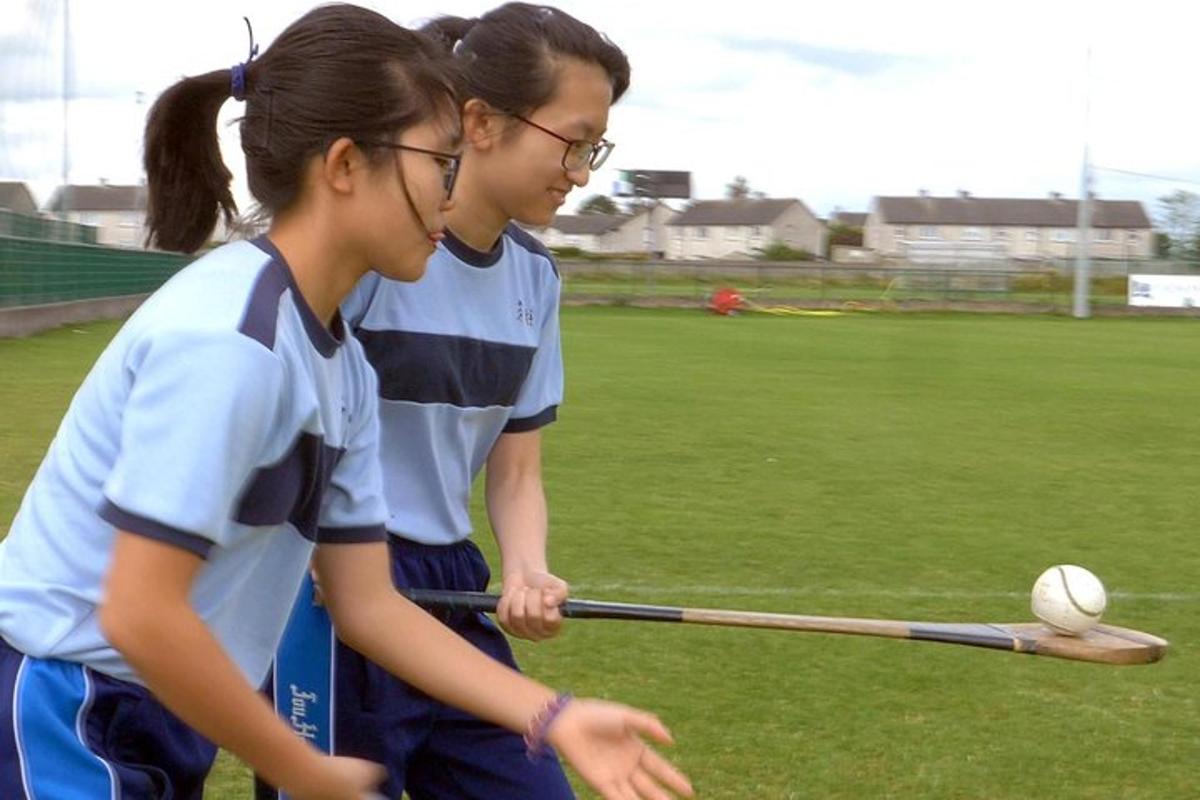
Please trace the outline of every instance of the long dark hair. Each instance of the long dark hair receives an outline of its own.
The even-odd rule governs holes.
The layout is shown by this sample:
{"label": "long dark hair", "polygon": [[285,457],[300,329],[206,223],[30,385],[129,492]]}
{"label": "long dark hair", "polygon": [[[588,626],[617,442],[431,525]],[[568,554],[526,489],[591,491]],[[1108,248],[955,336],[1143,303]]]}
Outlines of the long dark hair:
{"label": "long dark hair", "polygon": [[[380,14],[351,5],[320,6],[291,24],[260,57],[245,66],[243,94],[246,104],[239,128],[251,193],[268,215],[284,210],[297,198],[306,161],[343,136],[359,141],[378,140],[438,115],[456,116],[461,96],[461,67],[430,39],[398,26]],[[232,94],[233,69],[223,69],[181,80],[161,94],[150,112],[145,133],[144,160],[149,190],[147,218],[148,241],[164,249],[192,252],[205,243],[222,213],[229,224],[237,210],[230,189],[231,174],[221,159],[216,126],[218,109]]]}
{"label": "long dark hair", "polygon": [[498,110],[523,115],[550,101],[557,87],[557,57],[573,57],[602,67],[612,82],[614,104],[629,86],[630,66],[624,52],[606,37],[590,26],[556,8],[511,1],[475,19],[446,16],[431,21],[420,30],[438,39],[459,58],[466,73],[466,97],[480,98]]}

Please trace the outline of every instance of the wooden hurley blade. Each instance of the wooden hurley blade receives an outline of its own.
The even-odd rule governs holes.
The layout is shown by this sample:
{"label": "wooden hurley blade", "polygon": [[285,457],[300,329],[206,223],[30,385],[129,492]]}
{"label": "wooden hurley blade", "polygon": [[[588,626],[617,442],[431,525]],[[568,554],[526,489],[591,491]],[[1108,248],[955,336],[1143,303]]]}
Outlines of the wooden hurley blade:
{"label": "wooden hurley blade", "polygon": [[1079,636],[1058,635],[1041,623],[977,624],[911,623],[911,638],[1009,650],[1016,652],[1074,660],[1117,665],[1149,664],[1162,660],[1170,644],[1164,639],[1144,632],[1101,623]]}

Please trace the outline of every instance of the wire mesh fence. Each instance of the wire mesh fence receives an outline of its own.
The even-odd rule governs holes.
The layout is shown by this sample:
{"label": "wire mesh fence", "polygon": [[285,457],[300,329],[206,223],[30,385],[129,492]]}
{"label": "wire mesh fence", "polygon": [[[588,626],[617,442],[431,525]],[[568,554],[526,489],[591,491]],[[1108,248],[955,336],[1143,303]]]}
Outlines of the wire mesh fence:
{"label": "wire mesh fence", "polygon": [[47,217],[25,215],[0,208],[0,237],[15,237],[48,241],[70,242],[86,244],[97,244],[98,229],[90,225],[85,225]]}
{"label": "wire mesh fence", "polygon": [[[654,302],[704,305],[718,288],[733,287],[752,304],[826,307],[839,305],[981,307],[1000,305],[1033,310],[1065,311],[1071,308],[1074,281],[1071,263],[1011,264],[952,264],[936,266],[892,265],[851,266],[822,263],[725,262],[662,262],[632,261],[560,261],[565,300],[581,302]],[[1188,271],[1190,265],[1130,261],[1095,264],[1089,292],[1094,306],[1120,308],[1127,303],[1128,274],[1144,273],[1175,274]]]}
{"label": "wire mesh fence", "polygon": [[134,295],[152,292],[190,260],[188,256],[158,251],[143,251],[57,241],[41,241],[10,236],[0,236],[0,309],[52,303]]}

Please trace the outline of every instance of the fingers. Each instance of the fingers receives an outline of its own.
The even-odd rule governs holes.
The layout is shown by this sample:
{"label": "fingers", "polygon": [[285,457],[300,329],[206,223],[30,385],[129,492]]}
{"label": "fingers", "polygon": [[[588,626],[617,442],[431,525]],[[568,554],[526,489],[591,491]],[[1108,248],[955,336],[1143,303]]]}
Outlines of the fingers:
{"label": "fingers", "polygon": [[566,584],[559,588],[537,588],[526,586],[516,586],[504,591],[497,607],[497,616],[505,629],[515,636],[530,640],[537,641],[552,637],[560,631],[563,620],[559,607],[566,596]]}
{"label": "fingers", "polygon": [[637,709],[627,708],[625,710],[627,727],[658,742],[666,744],[673,744],[674,740],[669,731],[657,716]]}
{"label": "fingers", "polygon": [[641,769],[658,784],[664,785],[679,796],[690,797],[694,796],[694,790],[687,778],[672,764],[652,749],[646,748],[639,762]]}
{"label": "fingers", "polygon": [[660,786],[644,772],[640,771],[635,771],[630,778],[630,782],[636,791],[639,798],[644,798],[647,800],[672,800],[671,795]]}

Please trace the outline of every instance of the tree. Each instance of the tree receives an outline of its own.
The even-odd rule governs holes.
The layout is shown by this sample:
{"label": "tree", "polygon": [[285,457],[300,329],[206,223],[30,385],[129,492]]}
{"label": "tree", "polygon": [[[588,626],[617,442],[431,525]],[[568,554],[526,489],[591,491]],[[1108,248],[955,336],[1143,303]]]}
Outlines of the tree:
{"label": "tree", "polygon": [[593,195],[587,199],[579,206],[579,214],[615,214],[619,213],[618,207],[612,199],[604,195]]}
{"label": "tree", "polygon": [[864,233],[862,227],[848,225],[837,222],[833,222],[828,225],[829,238],[829,246],[840,245],[862,247]]}
{"label": "tree", "polygon": [[1170,257],[1190,260],[1200,258],[1200,195],[1184,190],[1178,190],[1173,193],[1159,198],[1159,225],[1169,237]]}
{"label": "tree", "polygon": [[750,197],[753,191],[750,186],[746,177],[738,174],[726,187],[726,194],[727,198],[736,200]]}
{"label": "tree", "polygon": [[1154,234],[1154,255],[1158,258],[1169,258],[1172,243],[1169,235],[1161,231]]}
{"label": "tree", "polygon": [[755,258],[766,261],[810,261],[814,258],[808,250],[794,248],[784,242],[776,241],[766,247],[759,248]]}

